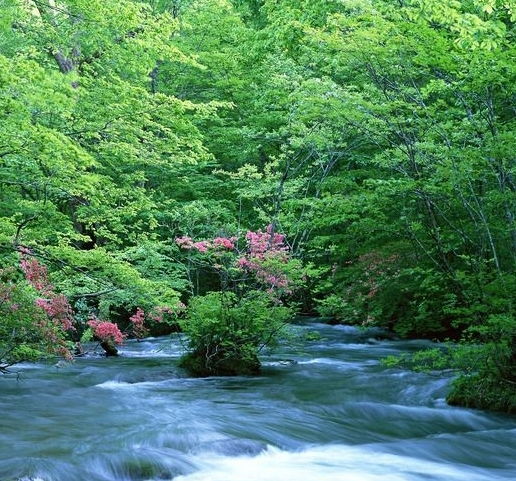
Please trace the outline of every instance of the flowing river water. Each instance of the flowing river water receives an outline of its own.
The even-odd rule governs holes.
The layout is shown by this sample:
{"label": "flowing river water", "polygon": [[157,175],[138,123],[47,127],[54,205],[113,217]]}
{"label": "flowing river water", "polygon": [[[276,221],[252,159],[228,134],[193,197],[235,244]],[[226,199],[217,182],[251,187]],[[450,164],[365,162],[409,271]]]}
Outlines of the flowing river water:
{"label": "flowing river water", "polygon": [[387,340],[373,341],[354,328],[310,323],[296,326],[297,333],[319,331],[321,339],[283,347],[263,357],[263,374],[257,377],[189,378],[176,364],[181,352],[178,340],[163,338],[126,343],[119,358],[86,357],[66,366],[19,365],[19,375],[0,376],[0,481],[153,481],[157,480],[198,481],[487,481],[516,479],[516,418],[447,406],[445,400],[451,375],[432,375],[387,368],[379,362],[383,357],[422,348],[426,343]]}

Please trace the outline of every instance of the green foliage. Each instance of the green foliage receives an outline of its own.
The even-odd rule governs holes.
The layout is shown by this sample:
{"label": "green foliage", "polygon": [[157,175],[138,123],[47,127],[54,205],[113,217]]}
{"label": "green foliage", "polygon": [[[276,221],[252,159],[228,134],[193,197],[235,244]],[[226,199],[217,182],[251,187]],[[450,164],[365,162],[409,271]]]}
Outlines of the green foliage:
{"label": "green foliage", "polygon": [[461,369],[467,364],[465,359],[471,360],[471,350],[455,344],[451,343],[442,343],[437,346],[412,353],[407,353],[400,356],[389,356],[382,361],[382,364],[391,368],[399,368],[410,369],[419,372],[435,372]]}
{"label": "green foliage", "polygon": [[206,162],[209,158],[192,119],[209,117],[216,108],[179,100],[175,96],[153,90],[151,72],[167,56],[183,64],[196,63],[179,51],[170,40],[179,27],[168,12],[150,12],[146,4],[134,2],[63,2],[57,7],[51,2],[43,1],[33,5],[3,0],[0,37],[8,40],[0,58],[0,103],[3,128],[0,133],[0,218],[2,243],[29,245],[49,261],[53,281],[58,289],[75,299],[86,296],[93,307],[107,316],[120,310],[131,311],[135,306],[176,305],[181,288],[185,290],[184,269],[172,260],[173,253],[165,244],[170,232],[163,225],[162,213],[168,205],[163,199],[180,184],[180,165]]}
{"label": "green foliage", "polygon": [[186,316],[180,323],[182,330],[187,337],[187,345],[189,352],[182,358],[182,365],[197,375],[221,375],[254,374],[259,371],[260,365],[258,354],[263,347],[273,345],[279,338],[286,321],[290,320],[293,315],[292,309],[275,303],[265,292],[252,291],[240,299],[233,292],[225,292],[211,292],[203,296],[196,296],[190,300]]}
{"label": "green foliage", "polygon": [[460,364],[460,373],[453,383],[447,400],[450,404],[511,413],[516,413],[516,320],[513,316],[505,314],[489,316],[488,320],[481,325],[471,327],[467,330],[468,342],[462,349],[462,354],[459,358]]}
{"label": "green foliage", "polygon": [[452,390],[447,397],[448,404],[472,408],[496,411],[512,414],[516,413],[516,392],[514,384],[502,381],[495,376],[484,376],[480,374],[462,375],[455,380],[452,386]]}
{"label": "green foliage", "polygon": [[397,356],[388,356],[381,361],[383,365],[390,368],[396,368],[409,369],[418,372],[432,373],[446,371],[466,372],[470,373],[475,370],[475,366],[481,358],[479,355],[478,346],[457,344],[450,341],[436,344],[435,347],[431,347],[413,352],[407,353]]}
{"label": "green foliage", "polygon": [[319,342],[323,340],[322,336],[319,332],[315,331],[308,331],[303,334],[302,339],[306,342]]}
{"label": "green foliage", "polygon": [[93,330],[91,327],[87,327],[82,334],[79,342],[81,343],[85,343],[90,342],[93,340],[94,336]]}
{"label": "green foliage", "polygon": [[26,361],[35,361],[54,356],[63,354],[63,348],[67,347],[65,334],[61,330],[49,323],[44,312],[34,304],[39,294],[22,279],[21,275],[13,268],[0,269],[0,373],[15,364]]}

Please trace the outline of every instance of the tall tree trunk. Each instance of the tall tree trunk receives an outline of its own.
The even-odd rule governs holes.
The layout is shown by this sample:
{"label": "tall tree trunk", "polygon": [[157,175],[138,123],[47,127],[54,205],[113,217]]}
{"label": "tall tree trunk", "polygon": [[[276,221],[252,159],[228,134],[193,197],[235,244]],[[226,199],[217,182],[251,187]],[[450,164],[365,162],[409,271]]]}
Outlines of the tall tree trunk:
{"label": "tall tree trunk", "polygon": [[[62,49],[55,46],[49,46],[47,49],[48,53],[53,57],[62,73],[67,74],[73,71],[76,66],[76,61],[80,55],[80,50],[79,46],[74,46],[68,55]],[[58,9],[54,0],[33,0],[32,2],[42,21],[46,23],[54,29],[58,29],[59,25],[56,19],[56,16]]]}

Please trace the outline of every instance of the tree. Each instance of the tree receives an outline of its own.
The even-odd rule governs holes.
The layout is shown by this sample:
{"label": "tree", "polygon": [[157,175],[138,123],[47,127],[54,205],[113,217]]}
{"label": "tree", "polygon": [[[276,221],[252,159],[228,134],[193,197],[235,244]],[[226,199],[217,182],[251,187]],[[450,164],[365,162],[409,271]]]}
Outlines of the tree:
{"label": "tree", "polygon": [[[322,312],[360,323],[376,322],[392,328],[402,335],[477,340],[499,347],[503,360],[494,360],[491,348],[480,352],[488,367],[470,378],[460,378],[455,402],[482,377],[487,393],[498,381],[505,400],[512,381],[507,373],[513,355],[503,347],[510,344],[515,325],[511,290],[514,283],[512,156],[505,147],[513,148],[514,116],[509,100],[514,94],[514,72],[508,59],[513,55],[513,19],[505,4],[413,1],[394,8],[385,2],[375,2],[374,6],[357,2],[349,13],[332,16],[324,29],[311,29],[312,36],[304,41],[311,47],[313,65],[339,86],[339,96],[348,106],[342,109],[341,121],[360,137],[351,171],[335,170],[327,186],[346,185],[346,195],[328,190],[322,201],[318,236],[313,240],[327,246],[330,262],[335,262],[322,293],[334,292],[322,299]],[[335,244],[329,233],[337,226],[348,234]],[[467,393],[468,402],[475,397]]]}
{"label": "tree", "polygon": [[[168,196],[170,184],[161,182],[163,178],[175,179],[183,165],[204,162],[209,158],[191,118],[211,115],[215,107],[192,104],[153,90],[151,73],[163,57],[173,57],[184,63],[192,62],[169,41],[178,27],[170,12],[152,13],[147,5],[134,2],[25,2],[3,0],[0,37],[7,42],[1,58],[0,101],[5,128],[0,133],[0,190],[2,242],[5,247],[29,246],[46,259],[60,289],[77,303],[81,298],[104,317],[134,310],[144,298],[146,310],[156,305],[175,306],[186,283],[181,281],[183,268],[173,261],[174,247],[167,237],[170,233],[160,227],[163,196]],[[146,251],[146,258],[165,259],[169,272],[160,276],[137,258],[136,252]]]}
{"label": "tree", "polygon": [[257,373],[260,368],[258,354],[265,347],[272,347],[281,336],[286,322],[293,317],[296,309],[286,301],[293,291],[303,283],[304,275],[299,262],[291,258],[283,235],[274,232],[270,224],[266,231],[248,232],[245,237],[245,248],[239,247],[237,237],[219,237],[209,240],[194,241],[188,236],[177,238],[176,242],[201,269],[213,271],[220,279],[218,289],[190,299],[185,317],[179,322],[187,340],[187,352],[182,359],[181,364],[196,375],[228,375]]}

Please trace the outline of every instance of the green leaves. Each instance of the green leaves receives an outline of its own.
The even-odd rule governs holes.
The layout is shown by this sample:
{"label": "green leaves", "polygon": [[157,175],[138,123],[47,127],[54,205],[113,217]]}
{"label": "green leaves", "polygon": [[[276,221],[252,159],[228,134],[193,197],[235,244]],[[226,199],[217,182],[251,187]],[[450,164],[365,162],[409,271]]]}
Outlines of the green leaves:
{"label": "green leaves", "polygon": [[[171,40],[177,30],[177,22],[168,12],[152,13],[147,4],[128,1],[88,2],[72,0],[56,4],[44,1],[32,6],[3,0],[0,37],[9,41],[0,59],[0,100],[2,127],[0,131],[0,193],[2,242],[29,244],[45,253],[55,262],[51,267],[58,288],[75,297],[92,295],[92,302],[106,315],[123,307],[166,305],[176,306],[178,296],[177,290],[185,287],[180,269],[174,261],[167,263],[160,253],[167,250],[158,240],[159,235],[170,236],[167,227],[160,230],[166,199],[179,183],[176,178],[182,164],[205,163],[209,158],[193,119],[210,117],[218,103],[204,106],[177,99],[174,95],[155,91],[153,72],[165,61],[173,60],[177,65],[197,63],[178,50]],[[142,249],[164,262],[161,269],[147,265],[134,253]],[[167,276],[163,271],[166,265],[171,269]]]}
{"label": "green leaves", "polygon": [[[371,2],[192,0],[187,2],[70,0],[32,4],[11,0],[1,0],[0,39],[0,240],[4,245],[29,244],[54,263],[49,267],[56,287],[108,315],[122,316],[136,307],[173,304],[197,285],[204,292],[217,288],[216,268],[203,272],[193,254],[181,258],[171,240],[182,235],[204,240],[269,224],[286,233],[293,254],[325,275],[315,291],[303,294],[307,312],[320,305],[320,311],[348,322],[375,322],[407,336],[458,337],[473,325],[486,335],[498,329],[490,320],[512,313],[513,272],[516,253],[514,153],[516,147],[514,102],[516,80],[513,0]],[[219,336],[209,319],[227,325],[250,316],[245,304],[210,293],[192,312],[194,329]],[[238,347],[256,369],[255,345],[230,336],[231,327],[224,327],[225,348]],[[246,299],[260,313],[268,308],[264,300]],[[494,336],[487,343],[505,349],[507,339]],[[233,315],[212,314],[224,304]],[[237,278],[238,268],[224,274]]]}
{"label": "green leaves", "polygon": [[278,340],[285,322],[291,318],[293,314],[289,308],[275,304],[267,293],[253,292],[240,299],[232,292],[211,292],[203,296],[197,296],[190,301],[186,317],[180,323],[183,331],[187,337],[190,350],[182,359],[182,365],[195,375],[229,375],[256,374],[260,367],[258,352],[266,345],[270,346],[273,342]]}

